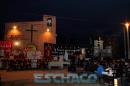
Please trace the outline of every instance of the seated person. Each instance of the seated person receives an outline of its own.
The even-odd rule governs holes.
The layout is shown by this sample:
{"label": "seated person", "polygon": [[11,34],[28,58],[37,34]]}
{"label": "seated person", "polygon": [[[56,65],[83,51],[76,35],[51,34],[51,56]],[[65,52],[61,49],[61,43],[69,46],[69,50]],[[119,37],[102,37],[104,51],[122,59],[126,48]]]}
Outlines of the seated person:
{"label": "seated person", "polygon": [[96,72],[99,79],[99,82],[101,82],[102,78],[103,77],[102,72],[104,72],[104,68],[103,64],[99,63],[97,63],[97,67],[98,66],[95,72]]}
{"label": "seated person", "polygon": [[113,70],[112,69],[108,64],[104,72],[102,72],[103,78],[103,80],[104,84],[108,84],[113,83]]}
{"label": "seated person", "polygon": [[106,68],[104,72],[102,72],[103,75],[112,76],[113,76],[113,71],[111,67],[107,67],[109,68]]}
{"label": "seated person", "polygon": [[97,66],[98,64],[98,66],[95,72],[98,74],[96,75],[100,75],[98,76],[102,75],[102,72],[104,72],[104,66],[103,65],[98,63]]}

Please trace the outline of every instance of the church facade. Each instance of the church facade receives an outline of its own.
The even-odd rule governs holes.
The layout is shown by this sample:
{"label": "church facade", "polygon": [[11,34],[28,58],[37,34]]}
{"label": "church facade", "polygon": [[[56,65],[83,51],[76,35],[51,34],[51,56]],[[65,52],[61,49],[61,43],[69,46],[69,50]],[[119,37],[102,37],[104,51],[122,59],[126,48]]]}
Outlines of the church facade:
{"label": "church facade", "polygon": [[35,46],[40,50],[44,50],[44,44],[47,43],[56,44],[56,17],[54,16],[48,15],[44,15],[42,21],[32,21],[16,22],[10,22],[5,24],[5,40],[11,41],[13,44],[11,45],[15,48],[16,47],[22,48],[25,48],[29,46]]}

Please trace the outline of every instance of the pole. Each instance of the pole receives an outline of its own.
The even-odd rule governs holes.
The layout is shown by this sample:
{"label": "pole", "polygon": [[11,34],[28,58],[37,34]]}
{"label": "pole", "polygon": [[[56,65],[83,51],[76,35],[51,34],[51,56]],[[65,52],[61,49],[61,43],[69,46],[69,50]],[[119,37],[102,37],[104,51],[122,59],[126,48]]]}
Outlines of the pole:
{"label": "pole", "polygon": [[33,25],[31,25],[31,35],[30,33],[31,37],[30,35],[31,39],[31,44],[33,40]]}
{"label": "pole", "polygon": [[124,51],[125,59],[127,59],[127,53],[126,48],[127,50],[126,45],[126,32],[125,28],[123,29],[124,33]]}
{"label": "pole", "polygon": [[127,25],[126,29],[127,27],[127,41],[128,53],[128,59],[130,59],[130,54],[129,49],[130,51],[129,46],[129,29]]}

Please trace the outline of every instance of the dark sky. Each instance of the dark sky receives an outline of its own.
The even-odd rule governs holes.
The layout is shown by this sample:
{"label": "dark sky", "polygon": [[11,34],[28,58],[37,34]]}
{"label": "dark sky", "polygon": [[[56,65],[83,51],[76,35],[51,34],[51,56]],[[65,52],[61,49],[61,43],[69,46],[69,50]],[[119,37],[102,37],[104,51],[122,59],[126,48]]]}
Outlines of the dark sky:
{"label": "dark sky", "polygon": [[47,14],[51,15],[55,15],[57,18],[57,33],[58,35],[63,37],[64,38],[70,38],[74,39],[79,40],[83,43],[87,40],[89,36],[100,35],[112,35],[119,36],[122,34],[122,30],[123,26],[122,27],[121,23],[127,20],[130,20],[130,0],[3,0],[5,1],[0,4],[3,4],[2,11],[3,15],[1,19],[1,29],[0,34],[4,33],[3,32],[3,29],[2,24],[6,22],[15,21],[35,20],[40,20],[42,19],[42,15]]}

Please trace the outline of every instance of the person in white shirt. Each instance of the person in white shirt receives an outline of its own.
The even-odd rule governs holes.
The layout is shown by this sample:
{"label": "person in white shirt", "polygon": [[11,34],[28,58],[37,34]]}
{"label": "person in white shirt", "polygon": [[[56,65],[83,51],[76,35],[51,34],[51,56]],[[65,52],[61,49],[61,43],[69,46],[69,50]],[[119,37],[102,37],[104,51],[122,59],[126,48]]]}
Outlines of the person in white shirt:
{"label": "person in white shirt", "polygon": [[12,52],[12,54],[14,57],[14,59],[18,59],[19,57],[20,52],[19,51],[18,49],[14,49]]}
{"label": "person in white shirt", "polygon": [[27,51],[27,59],[35,59],[35,52],[36,51],[31,50]]}
{"label": "person in white shirt", "polygon": [[63,62],[64,61],[64,57],[65,56],[61,55],[59,57],[59,62]]}
{"label": "person in white shirt", "polygon": [[64,57],[65,61],[68,61],[68,53],[65,49],[65,52]]}
{"label": "person in white shirt", "polygon": [[56,56],[54,56],[53,59],[54,61],[58,61],[58,57]]}
{"label": "person in white shirt", "polygon": [[104,75],[109,76],[113,76],[113,71],[111,67],[109,65],[105,70],[105,71],[101,73]]}
{"label": "person in white shirt", "polygon": [[40,50],[36,50],[35,55],[36,57],[35,58],[40,60],[41,58],[42,60],[42,55]]}

